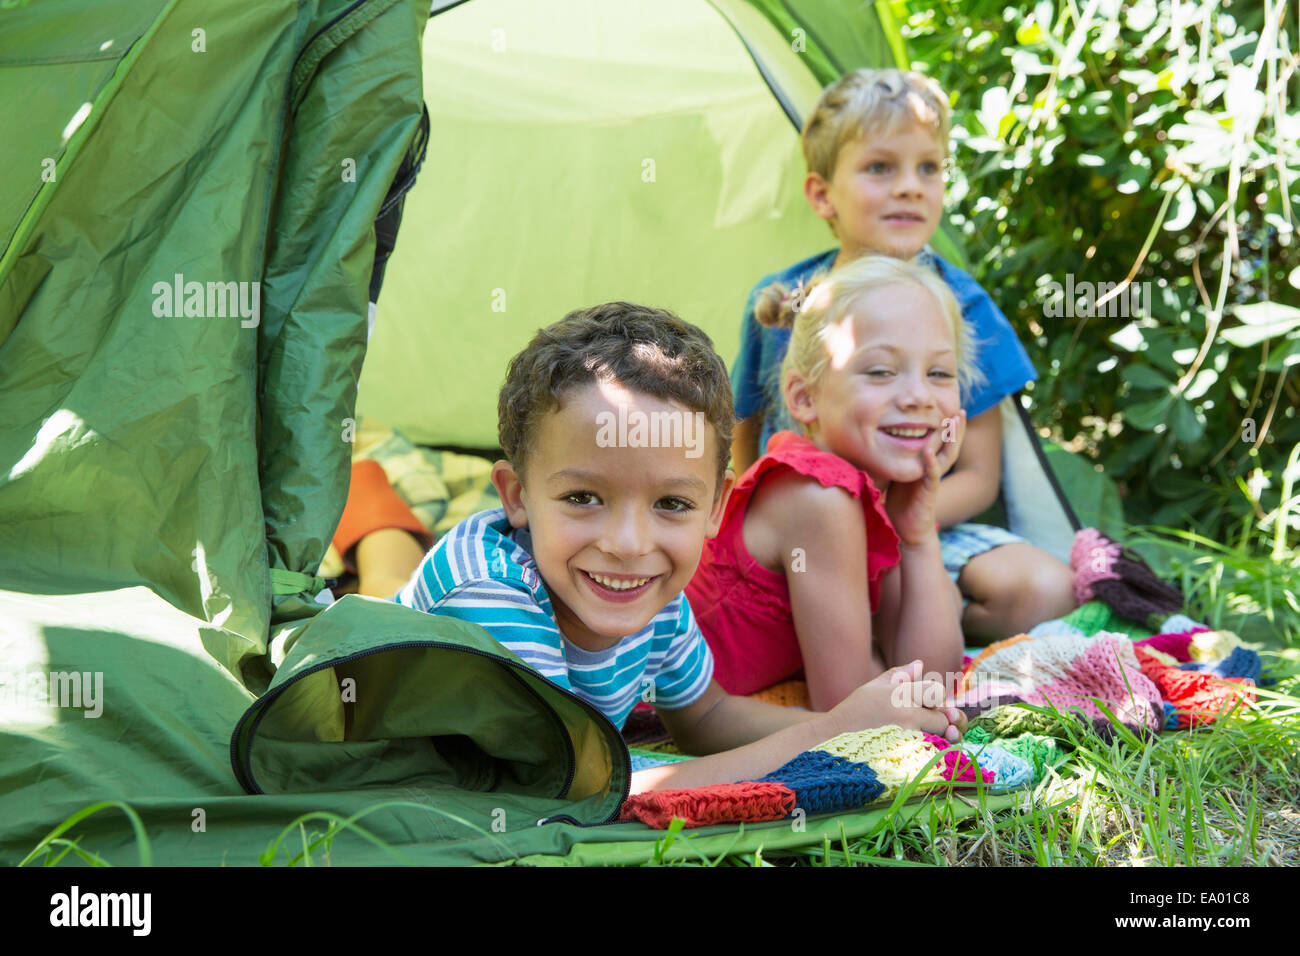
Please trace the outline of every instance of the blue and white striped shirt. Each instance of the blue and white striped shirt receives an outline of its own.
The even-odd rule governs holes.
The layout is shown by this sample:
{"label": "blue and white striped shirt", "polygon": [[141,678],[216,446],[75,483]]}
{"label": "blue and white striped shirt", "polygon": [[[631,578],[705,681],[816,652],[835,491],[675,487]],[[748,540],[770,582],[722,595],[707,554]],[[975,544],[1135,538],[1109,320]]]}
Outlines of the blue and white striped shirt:
{"label": "blue and white striped shirt", "polygon": [[549,680],[583,698],[621,728],[638,700],[647,700],[660,708],[675,709],[687,706],[702,696],[712,680],[713,660],[684,595],[678,595],[641,630],[620,640],[615,646],[597,653],[584,650],[571,643],[559,630],[549,595],[532,555],[529,529],[513,529],[502,508],[475,514],[456,526],[428,553],[408,584],[394,597],[398,604],[482,625],[500,643]]}

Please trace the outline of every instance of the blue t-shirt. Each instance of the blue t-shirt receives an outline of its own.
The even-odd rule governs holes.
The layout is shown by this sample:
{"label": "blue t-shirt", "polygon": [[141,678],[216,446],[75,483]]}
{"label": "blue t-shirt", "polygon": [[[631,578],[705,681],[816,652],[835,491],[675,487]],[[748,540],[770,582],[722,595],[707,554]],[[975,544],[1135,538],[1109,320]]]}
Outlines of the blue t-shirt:
{"label": "blue t-shirt", "polygon": [[687,706],[702,696],[712,680],[713,659],[685,597],[679,594],[641,630],[620,640],[614,647],[593,653],[571,644],[558,628],[551,601],[533,557],[530,530],[512,528],[503,508],[473,514],[449,531],[424,558],[409,583],[393,599],[399,604],[477,624],[544,677],[589,702],[621,729],[636,702],[645,698],[657,707],[675,709]]}
{"label": "blue t-shirt", "polygon": [[[840,250],[836,247],[761,279],[751,291],[746,304],[739,355],[730,373],[736,414],[741,420],[759,414],[765,415],[758,453],[763,453],[771,436],[784,428],[798,432],[801,427],[789,415],[780,391],[780,368],[790,341],[790,328],[766,328],[756,321],[754,310],[758,296],[768,285],[779,281],[792,290],[818,273],[829,271]],[[974,278],[927,249],[918,257],[933,267],[950,286],[970,327],[978,349],[978,365],[988,381],[971,389],[964,406],[970,419],[997,405],[1004,398],[1038,377],[1008,320]]]}

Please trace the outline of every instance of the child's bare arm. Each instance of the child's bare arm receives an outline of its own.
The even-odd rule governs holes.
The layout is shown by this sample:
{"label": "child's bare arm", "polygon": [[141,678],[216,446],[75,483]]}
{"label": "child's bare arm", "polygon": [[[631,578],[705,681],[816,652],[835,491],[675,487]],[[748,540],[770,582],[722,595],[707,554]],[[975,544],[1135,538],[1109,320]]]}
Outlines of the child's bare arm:
{"label": "child's bare arm", "polygon": [[759,445],[764,420],[762,415],[754,415],[739,421],[734,427],[731,448],[733,470],[739,476],[743,475],[759,456]]}
{"label": "child's bare arm", "polygon": [[745,544],[765,567],[783,572],[789,595],[793,620],[813,708],[827,711],[885,668],[872,654],[872,615],[868,587],[866,531],[861,502],[842,488],[824,486],[814,479],[792,472],[781,472],[764,478],[746,512],[743,533]]}
{"label": "child's bare arm", "polygon": [[800,753],[843,733],[891,724],[920,729],[955,740],[966,721],[959,711],[946,705],[942,685],[920,680],[920,661],[905,667],[896,669],[859,688],[829,713],[803,711],[727,694],[714,681],[701,699],[685,708],[659,711],[660,716],[682,750],[713,755],[633,773],[632,791],[693,787],[755,779],[773,771]]}
{"label": "child's bare arm", "polygon": [[[782,731],[824,715],[815,712],[728,694],[716,681],[712,681],[709,688],[701,698],[687,707],[678,709],[658,709],[658,714],[680,750],[693,755],[718,754],[748,745]],[[812,746],[821,741],[813,741],[805,746]]]}
{"label": "child's bare arm", "polygon": [[940,674],[946,684],[960,669],[964,639],[961,627],[959,606],[954,606],[952,583],[943,566],[938,538],[936,533],[932,541],[918,546],[900,545],[901,560],[896,572],[898,601],[895,633],[891,645],[886,648],[886,664],[921,659],[928,675]]}
{"label": "child's bare arm", "polygon": [[780,493],[780,508],[776,512],[782,546],[780,552],[789,592],[793,618],[813,710],[828,711],[886,668],[873,657],[872,609],[869,601],[866,534],[861,502],[839,487],[826,487],[808,479],[789,476],[786,482],[772,486],[771,492]]}
{"label": "child's bare arm", "polygon": [[989,508],[996,500],[1000,489],[1001,469],[1001,411],[996,406],[968,421],[962,446],[952,471],[940,484],[936,514],[940,528],[947,528],[968,520]]}
{"label": "child's bare arm", "polygon": [[380,528],[368,534],[356,545],[356,562],[359,580],[358,594],[388,598],[405,587],[426,553],[425,547],[409,532],[401,528]]}
{"label": "child's bare arm", "polygon": [[962,448],[960,422],[956,443],[927,448],[921,453],[922,477],[915,481],[890,485],[885,504],[899,537],[900,562],[887,589],[882,589],[881,626],[888,629],[880,643],[890,664],[921,658],[929,671],[947,675],[958,671],[964,639],[953,598],[953,587],[944,568],[938,534],[935,528],[940,479],[944,464]]}

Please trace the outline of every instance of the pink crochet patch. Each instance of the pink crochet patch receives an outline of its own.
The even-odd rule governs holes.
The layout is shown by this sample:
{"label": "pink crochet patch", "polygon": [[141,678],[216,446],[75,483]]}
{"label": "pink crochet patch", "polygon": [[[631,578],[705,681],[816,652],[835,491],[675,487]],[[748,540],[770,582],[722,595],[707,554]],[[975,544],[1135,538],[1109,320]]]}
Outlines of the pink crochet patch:
{"label": "pink crochet patch", "polygon": [[975,783],[978,774],[985,784],[993,784],[996,774],[990,770],[983,770],[962,751],[945,739],[922,731],[925,739],[943,753],[940,763],[940,774],[945,780],[961,783]]}
{"label": "pink crochet patch", "polygon": [[1121,575],[1114,569],[1116,560],[1122,555],[1122,549],[1119,544],[1105,537],[1096,528],[1083,528],[1077,532],[1070,552],[1070,564],[1073,571],[1076,600],[1081,604],[1094,599],[1093,583],[1104,580],[1118,580]]}
{"label": "pink crochet patch", "polygon": [[1049,702],[1061,711],[1074,706],[1092,718],[1104,721],[1109,720],[1091,699],[1095,697],[1107,702],[1122,722],[1158,732],[1163,723],[1163,706],[1160,692],[1152,681],[1136,666],[1122,667],[1119,656],[1121,645],[1130,643],[1126,638],[1102,637],[1094,640],[1070,665],[1070,676],[1044,683],[1024,695],[1026,702],[1044,706]]}
{"label": "pink crochet patch", "polygon": [[1193,636],[1198,633],[1209,631],[1209,627],[1200,627],[1189,631],[1164,634],[1156,634],[1144,639],[1134,642],[1135,646],[1149,647],[1169,655],[1182,663],[1191,662],[1190,648]]}

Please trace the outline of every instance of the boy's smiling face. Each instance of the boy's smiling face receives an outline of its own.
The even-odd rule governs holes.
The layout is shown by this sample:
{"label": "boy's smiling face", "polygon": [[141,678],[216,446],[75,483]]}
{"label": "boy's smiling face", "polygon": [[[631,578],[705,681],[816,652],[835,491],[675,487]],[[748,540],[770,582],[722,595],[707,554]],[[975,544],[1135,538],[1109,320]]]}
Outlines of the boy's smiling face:
{"label": "boy's smiling face", "polygon": [[685,587],[698,565],[705,538],[716,534],[734,478],[730,471],[717,495],[717,437],[712,427],[706,427],[702,450],[682,447],[601,447],[602,412],[619,418],[621,404],[629,420],[655,413],[696,414],[684,407],[607,382],[575,388],[564,396],[560,409],[545,416],[524,467],[523,482],[508,462],[498,462],[491,473],[513,527],[530,528],[535,559],[553,605],[559,627],[569,641],[586,650],[603,650],[644,627]]}
{"label": "boy's smiling face", "polygon": [[944,187],[943,166],[945,154],[933,130],[917,121],[888,134],[872,133],[842,146],[830,182],[814,172],[808,175],[804,189],[817,215],[834,223],[842,248],[837,265],[867,253],[878,253],[909,260],[923,248],[938,227],[942,213]]}

